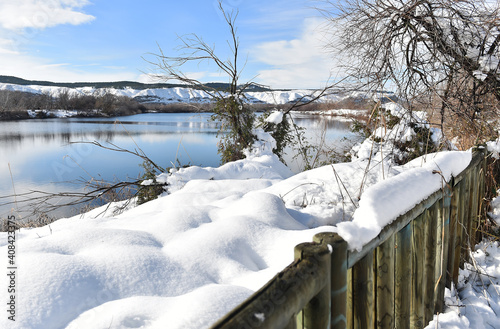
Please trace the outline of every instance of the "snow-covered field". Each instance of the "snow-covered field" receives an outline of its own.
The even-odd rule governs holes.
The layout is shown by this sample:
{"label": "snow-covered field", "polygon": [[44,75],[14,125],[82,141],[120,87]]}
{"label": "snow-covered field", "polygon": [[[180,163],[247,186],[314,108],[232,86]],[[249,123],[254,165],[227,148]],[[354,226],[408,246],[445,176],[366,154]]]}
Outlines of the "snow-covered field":
{"label": "snow-covered field", "polygon": [[[7,312],[0,316],[0,328],[206,328],[253,293],[293,260],[293,247],[299,243],[311,240],[317,232],[338,231],[348,242],[351,249],[359,248],[379,233],[382,227],[441,187],[441,176],[432,173],[438,169],[446,179],[462,171],[471,160],[471,152],[443,152],[419,158],[403,166],[395,166],[386,158],[382,158],[370,140],[360,144],[352,162],[326,166],[294,175],[271,151],[274,142],[260,130],[260,140],[245,159],[214,168],[193,167],[175,170],[158,178],[169,183],[169,191],[157,199],[119,214],[112,214],[112,207],[96,209],[82,216],[58,220],[49,226],[17,231],[15,245],[15,322],[9,320]],[[487,294],[476,286],[475,273],[469,269],[462,273],[462,284],[447,299],[448,304],[455,303],[456,291],[460,292],[463,304],[470,300],[473,306],[459,307],[460,316],[452,309],[438,317],[441,328],[483,328],[475,325],[478,309],[489,316],[479,316],[483,320],[492,322],[494,312],[500,311],[499,298],[491,284]],[[500,253],[494,248],[486,253],[477,252],[478,260],[496,278],[482,277],[498,284]],[[6,292],[12,278],[1,274],[2,303],[7,311],[11,294]],[[9,245],[6,233],[0,233],[0,252],[7,267]],[[415,190],[407,191],[401,187],[409,183],[416,186]],[[366,156],[368,148],[374,152],[370,160]]]}

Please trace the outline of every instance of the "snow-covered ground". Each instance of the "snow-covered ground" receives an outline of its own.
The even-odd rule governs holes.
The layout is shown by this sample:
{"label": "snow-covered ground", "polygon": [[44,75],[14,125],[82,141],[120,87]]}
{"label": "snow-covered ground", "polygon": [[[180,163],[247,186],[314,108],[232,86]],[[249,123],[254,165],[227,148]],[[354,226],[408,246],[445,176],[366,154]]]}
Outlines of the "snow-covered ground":
{"label": "snow-covered ground", "polygon": [[[471,152],[443,152],[419,158],[403,166],[395,166],[369,141],[360,144],[352,162],[326,166],[294,175],[271,151],[274,142],[260,130],[260,140],[245,159],[214,168],[193,167],[174,170],[157,178],[169,183],[168,192],[157,199],[119,214],[112,214],[112,207],[96,209],[84,215],[59,220],[45,227],[16,231],[15,258],[8,258],[9,245],[6,233],[0,233],[0,252],[6,270],[12,259],[16,267],[13,282],[8,275],[0,275],[1,296],[5,310],[12,294],[15,301],[15,322],[9,320],[7,311],[0,317],[0,328],[206,328],[252,294],[293,260],[293,247],[299,243],[312,240],[315,233],[337,231],[348,241],[351,249],[359,248],[379,233],[382,227],[441,187],[441,176],[432,173],[438,169],[446,179],[462,171],[471,160]],[[500,266],[489,261],[500,254],[493,248],[489,255],[479,254],[497,277]],[[474,306],[486,311],[487,299],[481,297],[482,292],[479,288],[470,312],[474,317]],[[474,282],[464,280],[471,288],[462,290],[467,300],[473,300]],[[452,320],[459,319],[461,325],[467,322],[450,311],[445,315]],[[499,296],[491,294],[487,300],[498,304]],[[6,293],[10,283],[15,285],[15,294]],[[416,190],[404,191],[409,180]],[[444,314],[439,317],[440,326],[445,323]],[[463,278],[475,273],[462,271]],[[371,157],[366,157],[367,149],[372,149]],[[459,308],[463,315],[467,308]]]}
{"label": "snow-covered ground", "polygon": [[434,315],[434,318],[425,329],[479,329],[500,328],[500,247],[498,241],[483,241],[476,246],[475,250],[472,254],[472,261],[465,264],[464,268],[460,269],[458,286],[445,290],[445,309],[444,313]]}
{"label": "snow-covered ground", "polygon": [[[39,115],[41,114],[44,116],[56,118],[65,118],[74,117],[82,114],[81,113],[80,111],[72,110],[65,110],[61,109],[59,110],[27,110],[27,112],[30,118],[35,118]],[[101,112],[98,109],[92,112],[97,115]]]}
{"label": "snow-covered ground", "polygon": [[[138,97],[152,101],[166,103],[173,103],[182,102],[186,103],[193,102],[208,102],[212,98],[209,94],[201,90],[178,87],[172,88],[150,89],[138,90],[130,88],[120,89],[115,89],[111,88],[105,89],[97,89],[90,87],[70,88],[51,86],[27,85],[18,85],[14,84],[0,83],[0,90],[20,91],[25,92],[50,95],[56,97],[63,92],[77,95],[100,94],[108,92],[118,96],[127,96],[133,98]],[[306,101],[315,93],[311,90],[292,90],[288,91],[245,92],[246,100],[251,103],[284,104],[294,102],[300,99]],[[338,101],[346,97],[336,94],[330,94],[322,97],[319,101]],[[358,97],[356,96],[365,97],[366,93],[351,93],[349,96]]]}
{"label": "snow-covered ground", "polygon": [[[475,246],[475,250],[470,252],[470,260],[460,269],[458,282],[457,286],[445,290],[445,308],[444,313],[435,315],[433,319],[425,329],[479,329],[500,328],[500,245],[497,239],[484,240]],[[489,216],[495,224],[500,224],[500,195],[491,202],[491,210]],[[500,140],[488,143],[488,150],[493,156],[498,158],[500,149]]]}

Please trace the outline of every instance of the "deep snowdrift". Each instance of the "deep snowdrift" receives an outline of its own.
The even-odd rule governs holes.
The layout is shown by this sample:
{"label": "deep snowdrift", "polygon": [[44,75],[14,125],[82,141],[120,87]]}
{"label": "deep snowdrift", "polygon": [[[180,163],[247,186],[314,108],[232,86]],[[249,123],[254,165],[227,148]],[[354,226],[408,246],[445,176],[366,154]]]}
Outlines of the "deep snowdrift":
{"label": "deep snowdrift", "polygon": [[[293,247],[299,243],[311,240],[314,234],[325,231],[339,231],[354,249],[376,236],[384,225],[431,193],[440,188],[440,176],[431,173],[438,168],[447,176],[460,172],[470,162],[471,152],[447,152],[420,158],[402,167],[365,159],[324,167],[294,175],[270,151],[269,141],[263,141],[261,147],[244,159],[216,168],[193,167],[176,171],[163,177],[169,184],[169,194],[115,216],[98,209],[85,215],[60,220],[46,227],[17,231],[17,287],[16,323],[9,321],[5,315],[0,318],[1,328],[206,328],[245,299],[293,260]],[[417,191],[406,193],[407,184],[400,184],[401,178],[419,183]],[[7,256],[7,233],[0,233],[0,254]],[[8,276],[2,275],[0,281],[0,287],[7,287]]]}

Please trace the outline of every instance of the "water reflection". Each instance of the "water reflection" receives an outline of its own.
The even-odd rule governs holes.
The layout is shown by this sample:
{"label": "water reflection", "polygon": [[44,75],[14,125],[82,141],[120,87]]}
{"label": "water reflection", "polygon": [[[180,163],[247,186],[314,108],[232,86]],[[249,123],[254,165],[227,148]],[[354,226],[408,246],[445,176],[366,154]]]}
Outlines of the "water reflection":
{"label": "water reflection", "polygon": [[[163,135],[168,134],[172,135],[201,133],[205,135],[215,135],[219,127],[218,124],[209,120],[210,115],[174,114],[151,114],[149,115],[138,115],[129,117],[105,119],[98,118],[88,119],[81,119],[75,118],[63,119],[36,120],[13,122],[0,122],[0,149],[16,148],[20,144],[28,144],[40,140],[48,143],[57,142],[64,144],[80,140],[94,140],[111,142],[119,137],[133,137],[146,135]],[[170,116],[169,120],[165,120],[164,115]]]}
{"label": "water reflection", "polygon": [[[146,132],[142,131],[110,131],[103,130],[99,131],[94,131],[90,133],[80,132],[41,133],[35,134],[20,134],[0,135],[0,148],[6,149],[15,148],[19,145],[32,143],[33,145],[38,141],[42,141],[46,143],[59,143],[62,145],[68,144],[77,141],[89,141],[97,140],[101,141],[112,142],[118,138],[142,136],[146,135],[151,136],[179,136],[180,132],[170,131],[150,131]],[[203,135],[215,135],[218,133],[215,131],[204,131]],[[197,134],[197,131],[186,131],[181,134]]]}
{"label": "water reflection", "polygon": [[[81,118],[34,120],[11,122],[0,122],[0,196],[11,195],[15,189],[18,194],[32,190],[61,191],[73,191],[76,187],[71,182],[78,180],[125,180],[129,178],[137,178],[142,172],[141,164],[142,160],[129,154],[113,152],[88,144],[73,143],[83,141],[89,142],[96,141],[103,144],[112,143],[122,148],[132,150],[141,150],[162,167],[189,165],[218,166],[220,161],[217,152],[217,131],[220,127],[210,119],[210,114],[142,114],[128,117],[112,118]],[[297,115],[293,118],[297,124],[305,128],[312,144],[319,138],[326,138],[328,145],[340,145],[344,137],[353,135],[349,132],[349,123],[328,118]],[[5,218],[11,207],[0,207],[0,218]],[[303,165],[290,161],[291,167],[297,171]]]}

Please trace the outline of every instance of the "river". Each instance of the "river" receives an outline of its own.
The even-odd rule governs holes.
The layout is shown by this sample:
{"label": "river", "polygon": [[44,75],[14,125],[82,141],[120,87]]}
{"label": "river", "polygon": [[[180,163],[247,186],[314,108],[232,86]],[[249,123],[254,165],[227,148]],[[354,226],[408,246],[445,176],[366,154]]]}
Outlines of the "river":
{"label": "river", "polygon": [[[52,192],[81,191],[85,186],[74,182],[93,180],[115,181],[138,178],[144,170],[139,166],[143,161],[136,156],[127,153],[110,151],[87,143],[96,141],[105,146],[117,145],[121,148],[143,152],[155,162],[163,167],[185,165],[218,166],[220,161],[217,151],[217,137],[218,125],[210,120],[210,114],[177,113],[173,114],[150,113],[116,118],[65,118],[0,122],[0,198],[0,204],[15,200],[4,196],[24,193],[34,190]],[[311,115],[295,115],[295,123],[304,128],[311,143],[317,143],[324,134],[327,144],[338,149],[346,146],[345,138],[352,140],[356,137],[349,131],[349,122]],[[14,205],[0,206],[0,218],[6,218],[11,212]],[[77,213],[78,209],[65,209],[54,216],[67,216]],[[287,157],[289,164],[294,171],[299,171],[302,164]],[[22,197],[18,197],[18,201],[22,201]]]}

